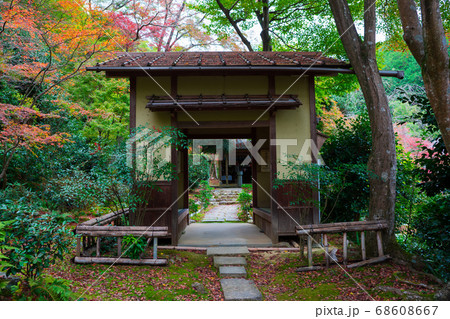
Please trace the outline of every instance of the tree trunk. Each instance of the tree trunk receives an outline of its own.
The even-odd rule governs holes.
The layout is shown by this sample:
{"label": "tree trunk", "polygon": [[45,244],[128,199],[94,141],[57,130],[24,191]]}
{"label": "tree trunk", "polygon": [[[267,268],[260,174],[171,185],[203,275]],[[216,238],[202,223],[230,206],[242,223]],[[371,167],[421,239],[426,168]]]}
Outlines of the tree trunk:
{"label": "tree trunk", "polygon": [[437,121],[447,152],[450,152],[450,97],[449,64],[448,45],[439,8],[439,0],[421,0],[421,12],[422,22],[420,22],[415,1],[413,0],[397,0],[398,7],[404,33],[403,37],[411,52],[419,65],[420,65],[426,92]]}
{"label": "tree trunk", "polygon": [[272,51],[271,38],[269,31],[270,18],[269,13],[269,5],[268,0],[263,0],[263,4],[262,13],[260,11],[256,11],[255,13],[262,30],[260,34],[260,35],[262,42],[263,51]]}
{"label": "tree trunk", "polygon": [[237,21],[232,18],[230,13],[230,9],[225,8],[221,1],[220,0],[216,0],[216,2],[223,13],[238,35],[241,40],[247,48],[250,51],[254,51],[251,44],[248,40],[246,36],[243,34],[238,25]]}
{"label": "tree trunk", "polygon": [[375,13],[375,5],[371,1],[365,0],[364,29],[364,43],[360,38],[354,25],[352,16],[346,0],[329,0],[330,5],[343,45],[360,84],[368,110],[372,134],[372,149],[368,164],[369,181],[370,185],[369,220],[386,219],[388,222],[388,229],[384,234],[384,242],[387,251],[395,241],[394,230],[394,224],[396,185],[396,159],[394,133],[388,101],[378,68],[375,53],[375,24],[376,20]]}

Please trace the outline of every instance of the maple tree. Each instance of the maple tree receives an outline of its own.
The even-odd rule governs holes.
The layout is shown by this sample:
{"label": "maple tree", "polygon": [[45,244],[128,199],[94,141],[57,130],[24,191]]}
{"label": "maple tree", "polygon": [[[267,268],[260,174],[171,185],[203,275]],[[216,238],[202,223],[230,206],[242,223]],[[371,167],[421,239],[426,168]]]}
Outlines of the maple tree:
{"label": "maple tree", "polygon": [[27,98],[32,98],[32,105],[36,104],[39,99],[64,82],[78,74],[88,62],[101,55],[119,48],[125,43],[125,38],[113,23],[109,13],[94,9],[89,9],[84,0],[69,1],[65,0],[55,0],[34,2],[22,0],[12,0],[0,4],[1,11],[0,22],[1,27],[0,34],[1,43],[0,48],[4,53],[0,71],[2,78],[19,81],[24,90],[23,98],[20,104],[24,104]]}
{"label": "maple tree", "polygon": [[0,142],[3,152],[3,157],[1,161],[0,180],[6,186],[6,175],[7,169],[15,152],[19,148],[25,148],[32,152],[33,148],[41,148],[47,145],[51,145],[61,147],[65,143],[69,141],[69,133],[52,133],[48,124],[39,124],[34,121],[60,117],[58,115],[43,113],[32,108],[15,106],[7,104],[0,104]]}

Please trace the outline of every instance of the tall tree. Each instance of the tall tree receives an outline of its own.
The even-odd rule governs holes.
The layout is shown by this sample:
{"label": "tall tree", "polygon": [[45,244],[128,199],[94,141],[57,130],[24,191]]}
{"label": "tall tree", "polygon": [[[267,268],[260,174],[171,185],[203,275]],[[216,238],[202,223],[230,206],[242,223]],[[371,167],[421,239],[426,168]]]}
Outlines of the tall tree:
{"label": "tall tree", "polygon": [[420,0],[420,19],[415,0],[397,0],[398,8],[404,33],[403,37],[411,52],[417,62],[420,66],[426,92],[432,108],[445,145],[448,152],[450,152],[450,95],[449,64],[448,43],[441,16],[439,0]]}
{"label": "tall tree", "polygon": [[388,249],[395,242],[394,231],[394,217],[396,186],[396,173],[397,167],[395,150],[394,133],[388,101],[381,77],[378,69],[376,57],[376,13],[375,2],[364,0],[364,40],[359,36],[347,0],[329,0],[330,5],[341,40],[360,84],[367,106],[372,134],[372,149],[368,164],[370,188],[369,213],[369,219],[387,219],[389,227],[384,236],[384,242]]}

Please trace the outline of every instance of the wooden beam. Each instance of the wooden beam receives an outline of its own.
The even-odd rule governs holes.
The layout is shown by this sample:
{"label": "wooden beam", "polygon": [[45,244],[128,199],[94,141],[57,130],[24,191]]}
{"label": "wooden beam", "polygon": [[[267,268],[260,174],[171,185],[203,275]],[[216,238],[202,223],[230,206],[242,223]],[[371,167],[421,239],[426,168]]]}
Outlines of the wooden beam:
{"label": "wooden beam", "polygon": [[167,265],[167,259],[145,259],[147,258],[141,259],[120,258],[102,257],[97,258],[95,257],[74,257],[74,263],[81,264],[93,264],[91,263],[100,264],[114,264],[137,265],[151,265],[160,266]]}
{"label": "wooden beam", "polygon": [[200,129],[209,128],[219,129],[224,128],[247,128],[256,127],[269,127],[269,121],[265,120],[260,120],[255,123],[252,121],[199,121],[196,123],[192,121],[182,121],[178,122],[178,128],[182,129],[197,128],[202,128]]}
{"label": "wooden beam", "polygon": [[76,239],[76,256],[79,257],[81,256],[81,249],[82,251],[81,244],[81,239],[82,238],[78,237]]}
{"label": "wooden beam", "polygon": [[[172,204],[171,213],[171,233],[172,245],[177,245],[178,239],[178,199],[177,201],[178,193],[178,179],[176,179],[171,181],[171,200]],[[178,174],[178,152],[175,145],[171,145],[171,162],[174,168],[176,174]],[[171,112],[171,126],[174,128],[178,128],[178,121],[176,112]]]}
{"label": "wooden beam", "polygon": [[96,247],[96,256],[99,257],[100,257],[100,249],[101,237],[97,236]]}
{"label": "wooden beam", "polygon": [[376,221],[365,221],[342,223],[318,224],[319,225],[314,224],[298,226],[296,227],[298,235],[313,234],[338,233],[342,232],[357,231],[370,231],[368,230],[376,231],[388,228],[387,227],[387,222],[384,220],[380,220]]}
{"label": "wooden beam", "polygon": [[343,237],[343,263],[345,267],[347,265],[348,255],[348,245],[347,234],[348,233],[344,232]]}
{"label": "wooden beam", "polygon": [[[189,160],[189,156],[188,151],[189,150],[185,149],[182,154],[183,156],[183,168],[182,170],[184,174],[183,177],[183,193],[185,190],[184,199],[183,197],[184,208],[190,209],[189,208],[189,191],[186,191],[189,187]],[[188,215],[188,225],[189,223],[189,213]]]}
{"label": "wooden beam", "polygon": [[365,232],[363,231],[362,230],[360,236],[361,236],[360,240],[361,238],[361,246],[362,260],[366,260],[366,254],[365,237]]}
{"label": "wooden beam", "polygon": [[117,237],[117,253],[118,257],[120,257],[122,253],[122,237]]}
{"label": "wooden beam", "polygon": [[76,227],[76,233],[78,234],[84,231],[121,231],[142,232],[149,231],[147,232],[162,231],[168,231],[168,227],[166,226],[154,226],[150,227],[144,226],[90,226],[80,225]]}
{"label": "wooden beam", "polygon": [[378,253],[379,257],[383,256],[384,255],[382,241],[382,236],[381,231],[377,231],[376,233],[377,243]]}
{"label": "wooden beam", "polygon": [[155,237],[165,237],[169,235],[170,234],[166,231],[150,231],[146,232],[138,231],[119,231],[121,230],[114,231],[110,230],[108,231],[104,230],[106,231],[77,231],[77,234],[84,235],[84,236],[101,237],[121,237],[129,235],[137,236],[139,237],[141,236],[146,238]]}
{"label": "wooden beam", "polygon": [[[309,98],[309,102],[310,124],[310,137],[313,143],[311,151],[312,163],[317,163],[317,155],[313,150],[317,149],[317,119],[316,110],[315,87],[315,80],[313,75],[308,75]],[[313,224],[320,224],[319,215],[319,207],[313,207]],[[314,202],[318,202],[318,191],[312,191],[312,198]]]}
{"label": "wooden beam", "polygon": [[[257,178],[257,164],[256,159],[252,156],[251,160],[252,168],[252,197],[253,211],[258,205],[258,203],[257,199],[258,195],[258,187],[256,182]],[[251,131],[251,139],[252,145],[256,145],[257,141],[256,130],[256,128],[252,128]],[[255,223],[255,220],[253,220],[253,223]]]}
{"label": "wooden beam", "polygon": [[133,131],[136,127],[136,92],[137,80],[135,76],[131,76],[133,77],[130,77],[130,126],[130,131]]}
{"label": "wooden beam", "polygon": [[[271,228],[272,242],[277,244],[279,235],[278,218],[278,213],[277,204],[275,200],[277,197],[276,192],[274,188],[274,182],[277,177],[277,149],[275,143],[270,143],[269,149],[270,155],[270,192],[271,198],[270,202],[271,214]],[[276,138],[276,112],[271,112],[269,122],[269,135],[270,141],[274,141]],[[260,121],[256,122],[259,123]]]}
{"label": "wooden beam", "polygon": [[312,237],[310,236],[308,236],[307,241],[307,247],[308,265],[309,267],[313,267],[313,263],[312,246]]}
{"label": "wooden beam", "polygon": [[372,258],[367,260],[352,264],[347,266],[347,268],[353,268],[360,267],[372,264],[380,263],[390,259],[390,257],[389,255],[385,255],[380,257]]}

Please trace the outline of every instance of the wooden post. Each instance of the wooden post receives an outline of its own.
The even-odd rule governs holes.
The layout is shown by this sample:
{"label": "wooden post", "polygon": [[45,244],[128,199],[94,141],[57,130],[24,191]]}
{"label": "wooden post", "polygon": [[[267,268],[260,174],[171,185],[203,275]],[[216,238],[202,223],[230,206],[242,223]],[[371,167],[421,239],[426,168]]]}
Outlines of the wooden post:
{"label": "wooden post", "polygon": [[384,255],[383,250],[382,242],[381,231],[377,231],[376,233],[377,241],[378,251],[379,257],[383,256]]}
{"label": "wooden post", "polygon": [[76,242],[76,256],[79,257],[81,256],[81,238],[79,237],[77,237]]}
{"label": "wooden post", "polygon": [[325,252],[325,256],[326,268],[329,268],[329,258],[328,241],[327,236],[328,235],[324,234],[324,242]]}
{"label": "wooden post", "polygon": [[153,259],[157,259],[157,251],[158,239],[159,238],[155,237],[153,239]]}
{"label": "wooden post", "polygon": [[100,245],[101,237],[97,236],[96,249],[96,256],[99,257],[100,257]]}
{"label": "wooden post", "polygon": [[117,249],[118,257],[121,257],[122,251],[121,253],[122,237],[117,237]]}
{"label": "wooden post", "polygon": [[310,235],[308,233],[307,243],[307,247],[308,253],[307,251],[308,257],[308,263],[309,267],[312,267],[313,265],[312,248],[312,239]]}
{"label": "wooden post", "polygon": [[362,259],[363,261],[366,260],[366,255],[365,238],[365,232],[363,231],[361,231],[361,245]]}
{"label": "wooden post", "polygon": [[345,231],[343,234],[343,263],[345,267],[347,265],[348,253],[347,237],[347,233]]}

